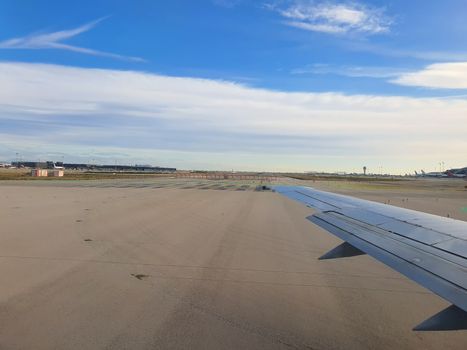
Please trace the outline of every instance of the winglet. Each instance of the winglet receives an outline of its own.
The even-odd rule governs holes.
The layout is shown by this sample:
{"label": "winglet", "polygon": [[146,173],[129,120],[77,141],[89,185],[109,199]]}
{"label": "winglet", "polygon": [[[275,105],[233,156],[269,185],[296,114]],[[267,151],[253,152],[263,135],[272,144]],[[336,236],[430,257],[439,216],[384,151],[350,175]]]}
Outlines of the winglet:
{"label": "winglet", "polygon": [[463,330],[467,329],[467,312],[453,304],[445,309],[426,320],[417,326],[412,330],[417,331],[438,331],[459,330]]}
{"label": "winglet", "polygon": [[367,254],[347,242],[343,242],[343,243],[336,247],[331,250],[319,258],[319,260],[333,259],[338,258],[350,257],[355,256]]}

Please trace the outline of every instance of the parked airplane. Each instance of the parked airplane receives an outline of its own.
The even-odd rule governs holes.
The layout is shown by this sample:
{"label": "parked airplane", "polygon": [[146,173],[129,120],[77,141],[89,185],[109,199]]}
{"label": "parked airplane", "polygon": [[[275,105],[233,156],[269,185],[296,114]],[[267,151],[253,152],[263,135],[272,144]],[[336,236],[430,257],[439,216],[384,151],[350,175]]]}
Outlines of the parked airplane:
{"label": "parked airplane", "polygon": [[467,174],[463,173],[458,173],[451,171],[447,171],[447,176],[453,178],[467,178]]}
{"label": "parked airplane", "polygon": [[422,174],[417,176],[425,177],[432,177],[436,178],[447,177],[448,175],[444,172],[431,172],[425,173],[425,172],[422,168],[421,173]]}
{"label": "parked airplane", "polygon": [[323,260],[368,254],[438,295],[453,304],[419,325],[413,330],[424,331],[467,329],[467,222],[451,219],[393,206],[317,190],[310,187],[290,186],[275,186],[274,191],[318,210],[316,214],[307,217],[307,219],[342,239],[343,243],[319,258]]}

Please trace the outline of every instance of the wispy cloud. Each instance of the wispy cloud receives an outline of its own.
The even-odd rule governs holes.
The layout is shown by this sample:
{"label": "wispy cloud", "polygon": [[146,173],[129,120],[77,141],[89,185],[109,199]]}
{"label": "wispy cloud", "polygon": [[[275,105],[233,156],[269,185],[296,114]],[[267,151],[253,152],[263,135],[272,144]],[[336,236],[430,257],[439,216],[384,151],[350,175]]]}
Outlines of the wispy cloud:
{"label": "wispy cloud", "polygon": [[344,47],[350,50],[361,52],[366,52],[380,56],[394,57],[399,58],[406,58],[406,57],[429,61],[446,62],[467,61],[467,51],[463,52],[457,51],[436,51],[409,49],[393,48],[361,41],[345,42]]}
{"label": "wispy cloud", "polygon": [[433,89],[467,89],[467,62],[452,62],[450,63],[440,63],[428,65],[422,69],[414,71],[414,70],[389,67],[367,66],[338,66],[326,64],[315,64],[291,70],[291,74],[330,74],[358,78],[369,78],[384,79],[391,83],[399,85],[430,88]]}
{"label": "wispy cloud", "polygon": [[321,2],[301,0],[297,0],[292,2],[286,2],[286,6],[282,6],[282,2],[269,4],[266,7],[279,13],[282,17],[286,19],[285,24],[302,29],[311,31],[337,35],[341,34],[357,34],[368,35],[386,33],[390,31],[390,27],[393,21],[384,13],[384,9],[380,8],[372,7],[356,2]]}
{"label": "wispy cloud", "polygon": [[439,63],[430,65],[421,70],[400,75],[400,76],[395,79],[391,80],[392,83],[409,86],[416,86],[429,88],[450,89],[467,89],[467,62],[456,62],[454,63]]}
{"label": "wispy cloud", "polygon": [[326,64],[315,64],[294,69],[290,72],[293,74],[331,74],[351,77],[374,78],[392,78],[401,76],[402,74],[409,73],[410,70],[391,67],[371,66],[338,66]]}
{"label": "wispy cloud", "polygon": [[107,161],[111,160],[112,154],[124,154],[127,162],[147,162],[193,168],[302,170],[317,169],[333,171],[337,169],[358,170],[364,164],[370,167],[385,164],[385,169],[395,171],[429,167],[433,159],[460,166],[465,159],[467,126],[465,122],[466,98],[452,99],[394,97],[371,95],[348,95],[337,93],[293,93],[254,88],[229,82],[181,77],[171,77],[141,72],[82,68],[53,65],[0,62],[0,158],[11,158],[11,150],[38,157],[42,154],[64,150],[75,158],[90,153],[108,153]]}
{"label": "wispy cloud", "polygon": [[97,50],[70,45],[62,42],[92,29],[99,23],[109,17],[104,17],[85,24],[76,28],[72,29],[53,32],[36,34],[32,34],[24,37],[14,38],[6,40],[0,42],[0,49],[58,49],[72,51],[90,55],[108,57],[116,59],[140,62],[144,62],[145,60],[139,57],[126,56]]}

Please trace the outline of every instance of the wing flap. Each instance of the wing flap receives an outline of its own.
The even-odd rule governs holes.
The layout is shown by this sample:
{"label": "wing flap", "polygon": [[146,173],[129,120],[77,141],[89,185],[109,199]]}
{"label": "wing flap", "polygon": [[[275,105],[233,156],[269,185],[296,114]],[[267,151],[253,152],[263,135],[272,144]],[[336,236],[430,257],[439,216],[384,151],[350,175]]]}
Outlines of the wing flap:
{"label": "wing flap", "polygon": [[452,239],[435,244],[436,247],[446,251],[452,252],[452,253],[460,256],[464,258],[467,258],[467,241],[462,239],[454,238],[456,239]]}
{"label": "wing flap", "polygon": [[452,237],[429,229],[406,222],[392,219],[392,220],[386,223],[377,226],[383,229],[409,238],[424,243],[431,245],[445,241],[452,238]]}

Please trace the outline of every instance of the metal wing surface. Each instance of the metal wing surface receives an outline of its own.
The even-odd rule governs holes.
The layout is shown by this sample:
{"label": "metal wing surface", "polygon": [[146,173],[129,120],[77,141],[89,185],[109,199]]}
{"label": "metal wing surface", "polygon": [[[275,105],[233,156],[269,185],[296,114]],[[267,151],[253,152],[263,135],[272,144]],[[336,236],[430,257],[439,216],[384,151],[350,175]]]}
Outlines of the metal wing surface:
{"label": "metal wing surface", "polygon": [[418,330],[452,330],[467,329],[467,222],[461,221],[347,196],[317,190],[309,187],[293,186],[277,186],[273,189],[282,195],[300,202],[319,211],[306,218],[345,241],[319,259],[339,258],[367,254],[380,261],[438,295],[453,304],[413,329]]}

